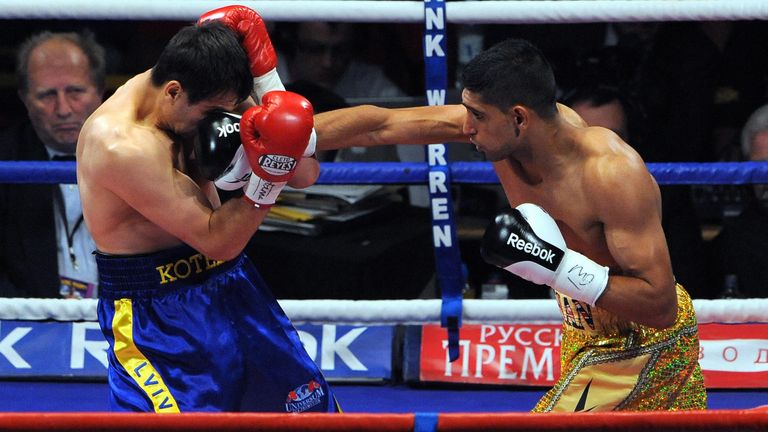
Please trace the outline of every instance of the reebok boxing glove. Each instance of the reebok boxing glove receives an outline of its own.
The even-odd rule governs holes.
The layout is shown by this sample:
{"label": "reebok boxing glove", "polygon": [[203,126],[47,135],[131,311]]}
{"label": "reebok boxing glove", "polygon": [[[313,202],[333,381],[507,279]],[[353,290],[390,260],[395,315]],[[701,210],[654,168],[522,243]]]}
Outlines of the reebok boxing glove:
{"label": "reebok boxing glove", "polygon": [[254,79],[254,92],[256,101],[260,101],[265,93],[274,90],[285,90],[276,69],[278,63],[277,56],[268,33],[265,23],[259,14],[252,9],[241,5],[233,5],[215,9],[205,13],[198,19],[198,25],[213,20],[217,20],[223,23],[237,34],[241,44],[248,57],[250,69]]}
{"label": "reebok boxing glove", "polygon": [[548,213],[535,204],[526,203],[518,206],[507,213],[499,215],[486,231],[481,244],[481,255],[486,262],[495,265],[534,283],[546,285],[561,293],[594,306],[600,296],[606,288],[608,280],[608,267],[602,266],[583,255],[567,248],[561,233],[556,223]]}
{"label": "reebok boxing glove", "polygon": [[[196,137],[194,141],[194,149],[197,162],[201,172],[208,180],[215,180],[221,176],[234,161],[237,151],[241,147],[240,130],[240,115],[222,111],[216,111],[205,116],[198,124]],[[245,164],[246,168],[250,171],[249,166]]]}
{"label": "reebok boxing glove", "polygon": [[253,172],[245,189],[245,197],[259,207],[272,205],[283,188],[294,172],[299,160],[304,154],[313,129],[313,112],[311,104],[303,97],[295,93],[284,91],[271,91],[262,98],[262,105],[249,108],[242,116],[240,126],[240,134],[245,155]]}

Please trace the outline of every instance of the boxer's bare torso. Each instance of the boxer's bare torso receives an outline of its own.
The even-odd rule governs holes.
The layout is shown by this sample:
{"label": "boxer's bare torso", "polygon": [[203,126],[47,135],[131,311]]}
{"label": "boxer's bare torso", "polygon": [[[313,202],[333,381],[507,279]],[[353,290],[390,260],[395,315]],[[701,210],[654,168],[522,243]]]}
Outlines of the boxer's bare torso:
{"label": "boxer's bare torso", "polygon": [[189,146],[184,145],[199,118],[211,109],[234,109],[234,98],[225,98],[191,106],[188,110],[168,115],[158,90],[151,87],[148,71],[131,79],[102,104],[86,122],[80,135],[77,151],[78,166],[77,171],[85,220],[100,251],[115,254],[135,254],[155,251],[180,244],[183,240],[179,235],[183,209],[175,209],[176,204],[189,205],[211,210],[219,205],[218,197],[210,182],[196,178],[189,160]]}
{"label": "boxer's bare torso", "polygon": [[465,93],[463,105],[456,105],[389,110],[372,107],[360,107],[319,114],[316,118],[318,133],[318,149],[323,150],[353,146],[369,146],[400,143],[421,144],[437,142],[470,141],[492,161],[511,206],[529,202],[541,206],[555,218],[569,247],[610,268],[612,275],[598,305],[627,320],[658,327],[669,326],[676,316],[676,296],[671,266],[660,221],[661,209],[658,187],[638,154],[608,129],[588,127],[577,114],[563,105],[558,105],[559,114],[553,119],[545,120],[532,115],[519,139],[514,138],[514,128],[506,114]]}
{"label": "boxer's bare torso", "polygon": [[[568,247],[611,269],[612,276],[597,305],[626,320],[654,327],[665,327],[673,323],[677,313],[675,283],[661,222],[661,205],[658,187],[639,155],[614,133],[604,128],[588,127],[574,111],[562,105],[558,105],[558,114],[552,119],[542,119],[530,111],[521,125],[510,125],[507,117],[498,118],[499,111],[483,103],[470,92],[465,91],[462,99],[469,113],[465,130],[471,137],[471,141],[492,160],[511,207],[527,202],[541,206],[555,219]],[[519,129],[519,139],[511,138],[513,129]]]}

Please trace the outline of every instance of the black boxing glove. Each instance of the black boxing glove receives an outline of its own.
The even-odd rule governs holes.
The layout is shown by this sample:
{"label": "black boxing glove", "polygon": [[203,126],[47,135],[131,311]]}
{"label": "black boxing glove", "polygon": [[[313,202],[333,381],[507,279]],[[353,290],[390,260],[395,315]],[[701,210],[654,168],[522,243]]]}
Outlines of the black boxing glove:
{"label": "black boxing glove", "polygon": [[486,262],[495,265],[536,284],[547,285],[555,290],[572,298],[594,306],[606,288],[609,277],[609,268],[599,264],[578,252],[568,248],[556,222],[545,210],[535,204],[524,203],[511,210],[498,216],[485,232],[481,245],[481,255]]}
{"label": "black boxing glove", "polygon": [[194,149],[199,169],[206,178],[213,181],[217,179],[233,162],[238,151],[241,146],[240,127],[240,115],[221,111],[217,111],[209,114],[198,123],[197,135],[194,141]]}

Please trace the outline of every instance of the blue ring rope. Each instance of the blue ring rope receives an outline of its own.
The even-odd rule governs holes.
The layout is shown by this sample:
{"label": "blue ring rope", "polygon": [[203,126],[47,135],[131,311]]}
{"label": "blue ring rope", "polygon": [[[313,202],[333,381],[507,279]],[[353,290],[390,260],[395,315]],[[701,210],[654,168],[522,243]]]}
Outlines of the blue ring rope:
{"label": "blue ring rope", "polygon": [[[768,161],[762,162],[669,163],[647,163],[649,170],[659,184],[670,185],[693,184],[768,184]],[[427,184],[429,168],[426,162],[337,162],[321,164],[321,173],[317,184]],[[31,184],[76,183],[75,162],[17,161],[0,161],[0,183],[24,183]],[[489,162],[449,162],[452,184],[498,184],[498,179]]]}

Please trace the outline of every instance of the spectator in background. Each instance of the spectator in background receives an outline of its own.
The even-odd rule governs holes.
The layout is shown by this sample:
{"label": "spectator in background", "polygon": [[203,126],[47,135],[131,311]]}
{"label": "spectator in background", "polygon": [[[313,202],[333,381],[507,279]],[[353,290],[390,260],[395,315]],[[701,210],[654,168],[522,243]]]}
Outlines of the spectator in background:
{"label": "spectator in background", "polygon": [[[768,297],[768,259],[765,249],[768,244],[768,184],[750,185],[751,193],[745,194],[746,198],[742,212],[736,217],[724,218],[722,230],[713,241],[716,258],[714,263],[721,263],[721,277],[716,280],[722,284],[721,297]],[[751,115],[742,129],[741,136],[741,149],[744,159],[754,161],[768,161],[768,105],[764,105]]]}
{"label": "spectator in background", "polygon": [[[78,187],[73,184],[0,184],[0,297],[56,297],[75,298],[96,296],[98,277],[93,256],[95,245],[83,220]],[[22,43],[18,50],[16,71],[18,83],[18,94],[27,109],[28,119],[20,124],[12,126],[0,134],[0,160],[73,160],[77,141],[83,122],[101,103],[105,86],[105,53],[91,32],[73,33],[56,33],[45,31],[32,36]]]}
{"label": "spectator in background", "polygon": [[[706,273],[707,268],[700,223],[696,215],[689,187],[684,185],[660,185],[662,203],[662,225],[667,241],[675,277],[682,284],[687,287],[693,297],[711,297],[715,288]],[[598,85],[586,85],[574,89],[566,93],[562,102],[573,109],[591,126],[600,126],[612,130],[644,157],[643,118],[636,103],[613,87]]]}
{"label": "spectator in background", "polygon": [[763,103],[766,93],[766,79],[768,75],[768,32],[762,22],[738,21],[716,22],[665,22],[660,25],[650,52],[641,68],[641,87],[639,93],[643,98],[642,103],[649,117],[649,132],[655,135],[647,137],[653,144],[654,154],[648,156],[647,161],[683,162],[704,162],[738,159],[738,134],[747,117]]}
{"label": "spectator in background", "polygon": [[600,85],[579,87],[570,91],[564,95],[563,103],[575,110],[590,126],[600,126],[611,130],[626,142],[631,143],[629,131],[629,107],[623,96],[614,88]]}
{"label": "spectator in background", "polygon": [[347,99],[372,99],[401,97],[406,95],[396,84],[387,77],[384,71],[379,65],[364,61],[359,54],[366,39],[363,29],[352,23],[310,21],[312,22],[288,23],[275,29],[282,44],[279,49],[283,52],[279,59],[283,62],[277,67],[282,80],[287,83],[304,80],[316,83]]}
{"label": "spectator in background", "polygon": [[[388,105],[387,101],[406,96],[405,92],[389,79],[381,66],[367,61],[360,55],[368,38],[364,28],[352,23],[310,21],[312,22],[286,23],[275,27],[278,43],[278,49],[282,51],[278,71],[282,81],[289,87],[292,83],[309,82],[316,84],[342,97],[351,105],[367,102],[382,105]],[[425,160],[424,149],[411,146],[384,146],[371,148],[353,147],[339,150],[335,156],[335,161],[394,161],[421,162]],[[426,186],[409,186],[408,191],[411,204],[422,207],[428,206],[428,194]]]}
{"label": "spectator in background", "polygon": [[[358,99],[376,100],[404,96],[403,92],[386,75],[383,69],[378,65],[363,61],[360,56],[363,46],[360,42],[365,39],[364,29],[352,23],[336,22],[300,22],[298,23],[279,23],[275,28],[277,47],[280,51],[278,70],[281,79],[287,87],[310,88],[314,85],[341,98],[346,102]],[[373,148],[350,148],[334,152],[337,161],[397,161],[398,157],[394,146]]]}

